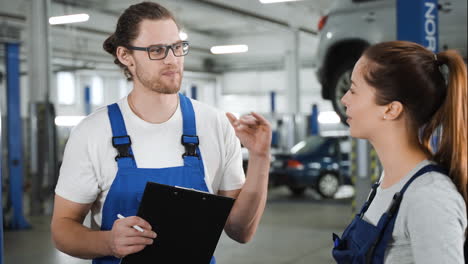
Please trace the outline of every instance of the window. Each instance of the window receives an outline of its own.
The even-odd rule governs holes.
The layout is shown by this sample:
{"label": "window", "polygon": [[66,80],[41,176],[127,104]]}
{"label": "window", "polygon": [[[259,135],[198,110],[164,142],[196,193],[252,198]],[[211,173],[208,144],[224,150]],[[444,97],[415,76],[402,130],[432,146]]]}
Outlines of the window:
{"label": "window", "polygon": [[67,105],[71,105],[75,103],[75,77],[73,73],[69,72],[58,72],[57,75],[57,95],[58,103],[60,104]]}
{"label": "window", "polygon": [[99,105],[103,104],[103,82],[102,78],[98,76],[94,76],[92,79],[91,88],[91,104],[95,105]]}
{"label": "window", "polygon": [[319,136],[311,136],[300,142],[293,147],[291,149],[291,153],[296,154],[304,154],[311,153],[317,150],[325,141],[325,139]]}

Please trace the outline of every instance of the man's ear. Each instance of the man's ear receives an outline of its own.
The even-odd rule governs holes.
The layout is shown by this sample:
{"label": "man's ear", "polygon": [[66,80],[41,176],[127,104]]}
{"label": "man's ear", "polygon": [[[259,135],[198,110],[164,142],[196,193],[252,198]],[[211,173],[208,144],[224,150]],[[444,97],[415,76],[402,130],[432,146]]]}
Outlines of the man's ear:
{"label": "man's ear", "polygon": [[398,101],[394,101],[389,104],[388,104],[384,113],[383,119],[390,120],[395,120],[401,117],[403,113],[404,109],[404,107],[402,103]]}
{"label": "man's ear", "polygon": [[124,47],[120,46],[118,46],[116,51],[116,55],[120,62],[125,65],[129,68],[134,65],[134,61],[133,58],[129,52],[129,50]]}

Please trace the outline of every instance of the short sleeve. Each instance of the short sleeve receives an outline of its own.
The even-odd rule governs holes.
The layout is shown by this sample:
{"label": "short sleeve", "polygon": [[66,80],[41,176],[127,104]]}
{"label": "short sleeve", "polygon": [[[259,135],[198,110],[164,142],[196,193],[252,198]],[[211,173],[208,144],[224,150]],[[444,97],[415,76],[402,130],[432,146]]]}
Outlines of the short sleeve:
{"label": "short sleeve", "polygon": [[219,189],[225,191],[241,189],[245,181],[245,174],[243,170],[242,164],[242,160],[241,145],[239,140],[235,134],[235,132],[224,113],[219,116],[221,124],[224,138],[225,146],[223,170],[222,178]]}
{"label": "short sleeve", "polygon": [[405,197],[409,199],[408,204],[407,229],[410,237],[411,245],[415,263],[435,263],[439,264],[444,263],[464,263],[463,250],[463,246],[465,239],[466,219],[466,210],[463,200],[457,191],[452,188],[444,188],[435,184],[419,188],[413,192],[406,192]]}
{"label": "short sleeve", "polygon": [[89,129],[86,129],[86,120],[83,120],[71,133],[65,148],[62,165],[61,164],[59,179],[55,190],[56,194],[68,200],[78,203],[93,203],[97,198],[99,191],[98,183],[95,171],[88,150],[89,146],[88,142],[89,138]]}

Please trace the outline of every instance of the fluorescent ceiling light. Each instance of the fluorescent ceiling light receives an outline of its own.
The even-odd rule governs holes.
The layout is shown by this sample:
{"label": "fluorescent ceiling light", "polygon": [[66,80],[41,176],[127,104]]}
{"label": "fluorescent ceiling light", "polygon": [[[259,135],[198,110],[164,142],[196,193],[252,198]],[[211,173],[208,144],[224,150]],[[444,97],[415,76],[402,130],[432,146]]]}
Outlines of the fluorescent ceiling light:
{"label": "fluorescent ceiling light", "polygon": [[60,126],[71,127],[76,126],[79,122],[85,118],[85,116],[57,116],[55,119],[55,125]]}
{"label": "fluorescent ceiling light", "polygon": [[325,112],[320,112],[318,118],[318,122],[324,124],[336,124],[340,123],[340,118],[336,113],[335,111],[323,111]]}
{"label": "fluorescent ceiling light", "polygon": [[240,53],[247,52],[248,50],[248,46],[246,45],[227,45],[223,46],[215,46],[211,47],[210,51],[214,54],[221,54],[236,53]]}
{"label": "fluorescent ceiling light", "polygon": [[186,32],[182,31],[180,31],[179,34],[180,39],[183,41],[187,40],[188,38],[188,36]]}
{"label": "fluorescent ceiling light", "polygon": [[302,1],[300,0],[258,0],[263,4],[269,4],[274,3],[287,2],[298,1]]}
{"label": "fluorescent ceiling light", "polygon": [[53,25],[60,24],[66,24],[71,23],[84,22],[89,20],[89,15],[87,14],[74,14],[72,15],[59,16],[51,17],[49,19],[49,24]]}

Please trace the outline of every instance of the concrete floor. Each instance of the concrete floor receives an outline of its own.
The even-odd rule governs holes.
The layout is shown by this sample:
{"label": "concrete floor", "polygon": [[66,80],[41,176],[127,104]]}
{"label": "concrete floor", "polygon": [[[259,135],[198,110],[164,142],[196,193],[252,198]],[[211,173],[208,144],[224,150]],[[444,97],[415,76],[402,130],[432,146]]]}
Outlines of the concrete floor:
{"label": "concrete floor", "polygon": [[[236,243],[223,234],[216,250],[215,255],[219,264],[287,264],[334,263],[330,253],[332,245],[331,232],[341,233],[351,218],[350,199],[334,200],[321,200],[315,192],[308,190],[303,197],[292,197],[287,189],[282,187],[270,190],[267,207],[255,237],[252,241],[245,245]],[[88,264],[92,261],[72,258],[55,249],[50,239],[50,216],[29,217],[33,229],[25,231],[5,231],[4,264]]]}

